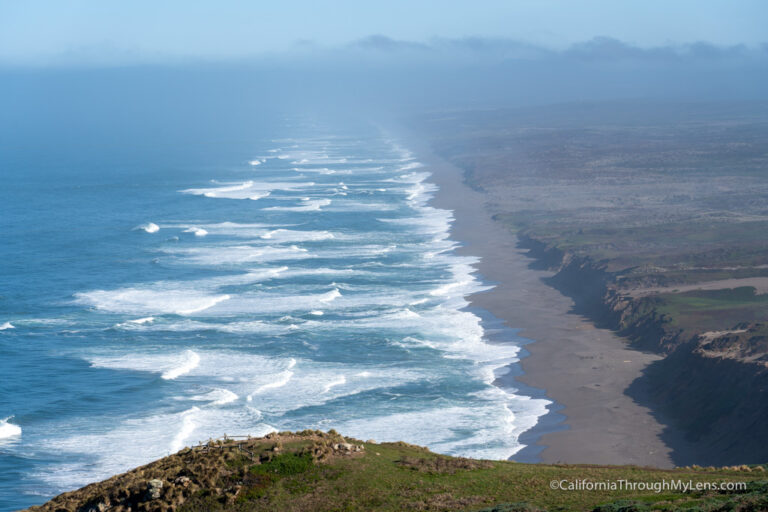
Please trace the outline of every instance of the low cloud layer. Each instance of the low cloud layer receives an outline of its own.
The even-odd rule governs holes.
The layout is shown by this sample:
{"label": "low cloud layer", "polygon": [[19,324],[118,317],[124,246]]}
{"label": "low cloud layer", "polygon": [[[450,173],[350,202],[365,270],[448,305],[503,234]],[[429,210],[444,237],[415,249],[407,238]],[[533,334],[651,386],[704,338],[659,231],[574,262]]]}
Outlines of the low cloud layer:
{"label": "low cloud layer", "polygon": [[150,65],[246,64],[251,65],[278,62],[293,65],[319,60],[331,62],[345,62],[358,59],[365,61],[398,63],[417,62],[431,64],[445,63],[531,61],[577,61],[608,62],[627,61],[659,63],[697,61],[701,62],[731,60],[768,62],[768,42],[756,45],[741,45],[722,46],[703,41],[671,45],[645,47],[634,45],[611,37],[596,37],[558,50],[516,39],[477,37],[468,37],[456,39],[434,38],[426,42],[395,39],[381,34],[374,34],[342,45],[330,46],[317,44],[310,40],[298,40],[290,50],[270,53],[256,53],[246,56],[224,58],[184,57],[167,55],[160,52],[148,53],[107,43],[68,49],[45,60],[33,60],[22,63],[0,59],[0,68],[30,68],[63,67],[93,68]]}
{"label": "low cloud layer", "polygon": [[768,101],[768,45],[723,47],[703,42],[644,48],[610,38],[597,38],[562,49],[553,49],[515,40],[487,38],[439,39],[423,42],[402,41],[375,34],[335,48],[304,42],[285,52],[227,61],[145,61],[130,53],[113,51],[107,56],[93,49],[90,61],[74,53],[54,66],[16,67],[0,65],[0,108],[6,121],[0,129],[0,139],[22,146],[30,144],[49,126],[51,141],[57,137],[69,144],[86,143],[93,130],[114,134],[115,145],[123,144],[120,134],[153,132],[159,137],[178,132],[180,125],[200,138],[218,137],[223,122],[246,129],[268,110],[327,115],[395,115],[442,109],[521,107],[559,103],[635,100],[685,102],[718,101]]}
{"label": "low cloud layer", "polygon": [[435,39],[428,43],[424,43],[396,40],[383,35],[374,35],[350,43],[346,48],[369,51],[374,51],[425,58],[476,57],[510,59],[539,59],[572,58],[588,60],[633,60],[656,61],[678,61],[690,59],[767,58],[768,54],[768,43],[750,47],[746,45],[720,46],[701,41],[685,44],[645,47],[636,46],[611,37],[598,37],[557,50],[512,39],[472,37],[457,39]]}

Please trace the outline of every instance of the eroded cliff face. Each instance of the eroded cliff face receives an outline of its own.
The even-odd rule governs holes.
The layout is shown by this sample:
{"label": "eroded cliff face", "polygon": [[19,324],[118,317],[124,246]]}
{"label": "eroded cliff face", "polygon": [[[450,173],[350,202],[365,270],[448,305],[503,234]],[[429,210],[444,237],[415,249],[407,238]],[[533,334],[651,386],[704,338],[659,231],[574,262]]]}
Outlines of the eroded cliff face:
{"label": "eroded cliff face", "polygon": [[695,462],[702,465],[721,464],[751,463],[768,458],[768,370],[764,363],[746,360],[740,357],[731,357],[728,350],[711,350],[711,346],[704,338],[696,336],[693,340],[683,344],[665,358],[650,367],[645,378],[650,389],[652,399],[657,403],[664,415],[680,426],[700,454]]}
{"label": "eroded cliff face", "polygon": [[673,424],[685,433],[696,453],[674,453],[675,463],[715,465],[753,463],[768,460],[768,375],[768,324],[743,322],[735,325],[723,325],[721,330],[693,329],[679,325],[676,318],[665,307],[664,295],[658,294],[637,295],[621,278],[621,272],[610,272],[604,263],[548,245],[527,234],[519,234],[521,246],[528,249],[538,264],[556,271],[548,283],[575,300],[574,311],[587,317],[599,325],[611,328],[627,338],[633,347],[665,355],[663,359],[651,365],[645,374],[627,390],[628,394],[656,412],[664,422]]}

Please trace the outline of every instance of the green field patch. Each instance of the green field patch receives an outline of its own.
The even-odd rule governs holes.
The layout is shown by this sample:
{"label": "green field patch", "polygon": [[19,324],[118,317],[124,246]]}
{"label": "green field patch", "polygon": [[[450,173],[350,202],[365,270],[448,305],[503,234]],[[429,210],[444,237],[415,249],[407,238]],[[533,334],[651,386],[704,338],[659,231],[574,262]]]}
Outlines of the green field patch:
{"label": "green field patch", "polygon": [[754,287],[745,286],[731,289],[713,290],[699,290],[682,293],[670,293],[657,296],[656,309],[658,313],[665,315],[671,325],[693,332],[729,329],[739,324],[765,321],[768,317],[768,294],[757,295]]}

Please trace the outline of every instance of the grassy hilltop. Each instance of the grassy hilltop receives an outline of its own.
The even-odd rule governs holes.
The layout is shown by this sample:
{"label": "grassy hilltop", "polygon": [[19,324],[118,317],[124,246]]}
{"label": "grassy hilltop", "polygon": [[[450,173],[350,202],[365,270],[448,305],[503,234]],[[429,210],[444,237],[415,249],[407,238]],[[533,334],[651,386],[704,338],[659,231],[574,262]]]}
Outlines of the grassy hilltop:
{"label": "grassy hilltop", "polygon": [[[428,449],[404,443],[378,443],[345,438],[334,432],[305,431],[300,433],[283,432],[258,439],[212,441],[205,445],[186,449],[152,463],[73,492],[62,494],[34,511],[171,511],[204,512],[220,510],[263,511],[499,511],[599,511],[624,512],[658,510],[720,511],[755,511],[768,509],[768,483],[764,466],[721,468],[686,468],[667,470],[626,466],[541,465],[456,458],[432,453]],[[584,491],[551,489],[552,481],[568,483],[585,480],[599,482],[623,480],[648,483],[677,480],[685,482],[746,482],[746,489],[734,492],[697,492],[638,490],[600,490]]]}

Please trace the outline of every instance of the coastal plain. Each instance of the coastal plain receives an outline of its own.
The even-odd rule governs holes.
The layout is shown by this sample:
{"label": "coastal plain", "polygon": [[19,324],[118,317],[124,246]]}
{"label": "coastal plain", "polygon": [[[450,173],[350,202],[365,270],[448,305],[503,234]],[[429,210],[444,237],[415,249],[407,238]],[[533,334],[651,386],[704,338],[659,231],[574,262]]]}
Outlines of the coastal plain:
{"label": "coastal plain", "polygon": [[[532,355],[523,360],[523,382],[542,389],[562,407],[567,429],[543,434],[543,461],[600,462],[607,460],[660,466],[757,462],[768,458],[765,445],[768,398],[767,278],[768,274],[768,110],[763,103],[637,103],[607,102],[532,108],[434,112],[416,121],[437,156],[458,169],[463,188],[449,202],[457,209],[456,237],[467,242],[466,250],[482,256],[481,274],[498,285],[494,291],[473,296],[473,303],[494,313],[535,341],[526,348]],[[436,172],[442,190],[450,180]],[[461,220],[473,209],[474,220]]]}

